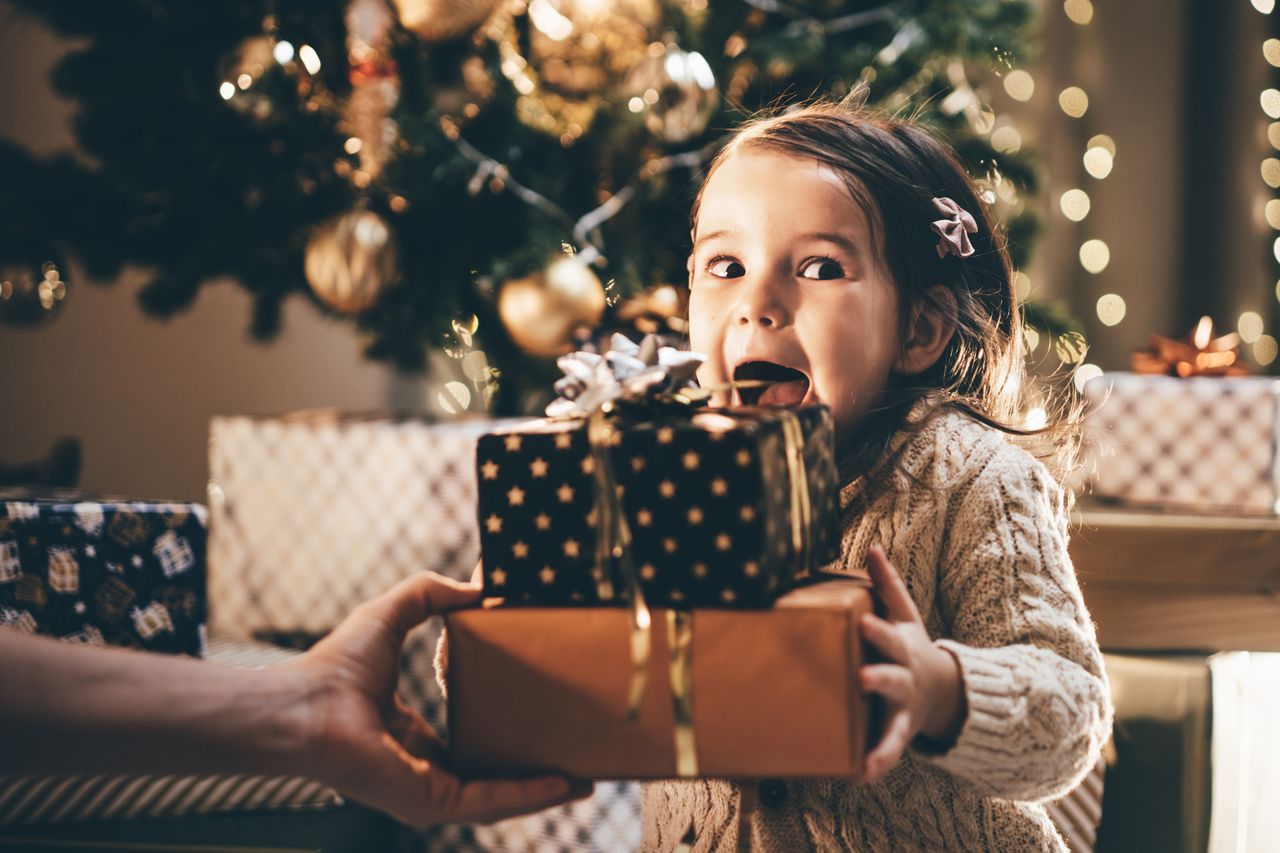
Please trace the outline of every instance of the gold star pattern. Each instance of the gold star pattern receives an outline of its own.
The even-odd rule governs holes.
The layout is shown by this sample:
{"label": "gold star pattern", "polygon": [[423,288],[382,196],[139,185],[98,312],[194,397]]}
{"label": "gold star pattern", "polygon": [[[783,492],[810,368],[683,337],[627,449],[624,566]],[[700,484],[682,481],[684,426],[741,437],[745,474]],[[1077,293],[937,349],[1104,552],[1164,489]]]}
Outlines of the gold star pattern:
{"label": "gold star pattern", "polygon": [[721,442],[725,435],[725,430],[713,430],[708,433],[710,441],[717,443]]}
{"label": "gold star pattern", "polygon": [[507,493],[510,506],[522,506],[524,503],[525,492],[517,486],[513,486]]}
{"label": "gold star pattern", "polygon": [[574,489],[566,483],[557,489],[557,496],[561,503],[568,503],[572,502],[574,495]]}
{"label": "gold star pattern", "polygon": [[631,467],[633,471],[638,472],[642,471],[646,466],[646,459],[641,456],[634,456],[630,461]]}
{"label": "gold star pattern", "polygon": [[491,460],[487,460],[481,467],[482,475],[484,480],[493,480],[497,479],[499,472],[499,468],[498,464]]}
{"label": "gold star pattern", "polygon": [[563,550],[566,557],[573,558],[577,558],[580,553],[580,545],[575,539],[567,539],[563,544]]}
{"label": "gold star pattern", "polygon": [[729,551],[732,546],[732,540],[728,533],[721,532],[716,535],[715,544],[718,551]]}
{"label": "gold star pattern", "polygon": [[593,508],[586,516],[586,522],[589,527],[594,528],[597,523],[597,511]]}
{"label": "gold star pattern", "polygon": [[512,545],[513,556],[518,559],[523,559],[527,557],[529,549],[528,545],[522,541],[517,541]]}
{"label": "gold star pattern", "polygon": [[731,603],[735,601],[737,596],[734,590],[727,588],[722,591],[721,597],[724,602]]}
{"label": "gold star pattern", "polygon": [[546,476],[548,469],[548,463],[540,457],[536,457],[530,464],[531,473],[534,478],[541,478]]}
{"label": "gold star pattern", "polygon": [[739,514],[740,520],[745,523],[750,523],[756,518],[756,512],[753,506],[749,505],[743,505],[740,509]]}
{"label": "gold star pattern", "polygon": [[687,512],[687,520],[690,525],[700,525],[703,519],[703,512],[698,506],[693,506]]}
{"label": "gold star pattern", "polygon": [[700,464],[700,456],[694,451],[690,450],[684,454],[682,459],[685,470],[696,470]]}
{"label": "gold star pattern", "polygon": [[726,494],[728,489],[728,485],[726,480],[722,478],[715,478],[711,483],[711,490],[714,495],[718,496],[722,496]]}
{"label": "gold star pattern", "polygon": [[625,493],[625,486],[621,485],[617,485],[615,488],[615,493],[618,498],[622,498]]}
{"label": "gold star pattern", "polygon": [[490,574],[490,578],[495,586],[504,586],[507,578],[507,573],[499,567],[495,567]]}
{"label": "gold star pattern", "polygon": [[708,568],[706,564],[701,562],[696,562],[693,567],[693,572],[696,578],[702,579],[706,577],[708,573]]}
{"label": "gold star pattern", "polygon": [[678,589],[672,589],[669,594],[671,601],[676,602],[684,601],[684,594]]}
{"label": "gold star pattern", "polygon": [[678,544],[676,539],[667,537],[669,538],[664,538],[663,543],[664,551],[669,554],[675,553],[678,548]]}
{"label": "gold star pattern", "polygon": [[584,474],[589,475],[593,474],[596,467],[596,463],[594,457],[590,456],[583,457],[581,464],[581,469]]}
{"label": "gold star pattern", "polygon": [[741,449],[737,453],[735,457],[736,462],[739,467],[748,467],[751,463],[751,455],[749,451],[745,449]]}
{"label": "gold star pattern", "polygon": [[662,497],[669,499],[675,496],[676,488],[675,484],[669,480],[664,480],[659,485],[659,492]]}
{"label": "gold star pattern", "polygon": [[645,563],[640,570],[640,575],[643,580],[649,581],[653,580],[656,575],[656,568],[651,564]]}
{"label": "gold star pattern", "polygon": [[503,519],[499,516],[495,514],[491,514],[485,521],[487,532],[496,534],[501,532],[503,523]]}
{"label": "gold star pattern", "polygon": [[572,437],[570,433],[566,432],[561,432],[555,436],[555,445],[556,449],[570,449],[572,442]]}
{"label": "gold star pattern", "polygon": [[540,572],[540,577],[543,584],[550,584],[554,583],[555,577],[555,571],[549,565],[543,567]]}
{"label": "gold star pattern", "polygon": [[506,436],[504,444],[507,452],[519,452],[522,444],[522,437],[518,434],[510,434]]}
{"label": "gold star pattern", "polygon": [[670,427],[663,427],[657,431],[656,436],[658,444],[670,444],[674,439],[674,430]]}
{"label": "gold star pattern", "polygon": [[539,513],[535,518],[535,524],[538,530],[546,530],[550,528],[551,524],[551,517],[545,513]]}
{"label": "gold star pattern", "polygon": [[745,561],[742,567],[744,575],[748,577],[756,577],[759,573],[759,564],[754,561]]}
{"label": "gold star pattern", "polygon": [[642,527],[649,527],[652,523],[652,513],[647,509],[640,509],[637,513],[636,518],[637,524]]}

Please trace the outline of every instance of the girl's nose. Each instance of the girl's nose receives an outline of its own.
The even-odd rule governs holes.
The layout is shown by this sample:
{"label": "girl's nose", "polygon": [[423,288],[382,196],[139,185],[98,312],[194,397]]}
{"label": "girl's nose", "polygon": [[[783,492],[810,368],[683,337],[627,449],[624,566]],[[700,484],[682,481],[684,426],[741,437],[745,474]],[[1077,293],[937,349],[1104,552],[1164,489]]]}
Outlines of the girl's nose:
{"label": "girl's nose", "polygon": [[736,323],[741,326],[749,326],[753,325],[769,329],[777,329],[791,324],[791,312],[785,302],[780,288],[769,282],[760,282],[742,288],[742,298],[736,309]]}

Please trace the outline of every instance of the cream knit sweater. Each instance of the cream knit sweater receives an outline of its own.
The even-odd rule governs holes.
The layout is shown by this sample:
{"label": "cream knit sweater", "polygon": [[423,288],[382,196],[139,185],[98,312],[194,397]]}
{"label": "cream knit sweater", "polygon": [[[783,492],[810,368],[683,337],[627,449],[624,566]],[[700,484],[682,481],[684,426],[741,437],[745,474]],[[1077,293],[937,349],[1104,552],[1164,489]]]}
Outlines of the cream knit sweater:
{"label": "cream knit sweater", "polygon": [[732,850],[736,847],[741,786],[755,784],[759,801],[750,823],[752,850],[985,851],[1066,850],[1040,802],[1066,792],[1092,768],[1110,731],[1112,710],[1100,653],[1067,550],[1067,519],[1063,492],[1042,464],[996,431],[956,411],[940,413],[907,440],[893,487],[865,506],[862,481],[854,481],[840,494],[844,517],[843,558],[833,569],[861,570],[868,547],[879,542],[906,581],[930,635],[959,659],[968,711],[957,741],[940,755],[911,748],[883,781],[858,787],[839,780],[705,781],[655,782],[643,786],[643,849],[669,851],[686,842],[696,851]]}

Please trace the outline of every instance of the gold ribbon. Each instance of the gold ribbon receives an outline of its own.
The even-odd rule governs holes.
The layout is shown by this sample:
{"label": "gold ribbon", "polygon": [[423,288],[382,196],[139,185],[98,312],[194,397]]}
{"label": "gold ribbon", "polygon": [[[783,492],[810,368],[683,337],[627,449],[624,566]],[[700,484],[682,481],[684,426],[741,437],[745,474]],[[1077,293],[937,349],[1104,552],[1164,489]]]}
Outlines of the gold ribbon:
{"label": "gold ribbon", "polygon": [[1131,368],[1136,373],[1185,377],[1198,376],[1224,376],[1247,375],[1249,371],[1238,362],[1239,334],[1231,333],[1218,337],[1213,337],[1213,324],[1210,317],[1203,316],[1194,330],[1183,339],[1173,339],[1153,334],[1146,350],[1135,351],[1131,357]]}
{"label": "gold ribbon", "polygon": [[[606,403],[587,417],[588,438],[594,463],[597,520],[596,557],[593,573],[599,598],[605,602],[616,598],[610,566],[616,561],[618,572],[629,596],[630,645],[632,669],[627,708],[627,720],[637,719],[647,684],[647,674],[652,646],[652,619],[631,554],[632,536],[621,502],[610,451],[621,435],[613,422],[614,404]],[[670,607],[666,612],[669,652],[669,674],[673,707],[676,776],[691,779],[699,775],[693,714],[692,675],[693,614]],[[763,409],[730,414],[743,420],[770,421],[781,423],[784,463],[790,483],[790,537],[804,577],[810,574],[812,557],[810,530],[812,515],[803,431],[797,414],[787,409]]]}

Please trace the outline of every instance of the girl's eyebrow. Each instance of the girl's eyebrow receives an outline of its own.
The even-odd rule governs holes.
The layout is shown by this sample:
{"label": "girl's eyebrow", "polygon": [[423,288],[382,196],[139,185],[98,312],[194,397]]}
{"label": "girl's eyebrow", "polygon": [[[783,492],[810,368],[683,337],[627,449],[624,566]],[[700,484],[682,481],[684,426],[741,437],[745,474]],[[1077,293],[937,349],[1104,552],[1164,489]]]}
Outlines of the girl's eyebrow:
{"label": "girl's eyebrow", "polygon": [[698,245],[706,241],[725,236],[739,236],[741,232],[734,229],[722,229],[706,233],[699,237],[694,243],[695,250]]}
{"label": "girl's eyebrow", "polygon": [[860,253],[857,246],[853,240],[842,234],[834,232],[811,232],[805,234],[799,235],[799,240],[826,241],[840,246],[848,251],[851,255],[859,255]]}

